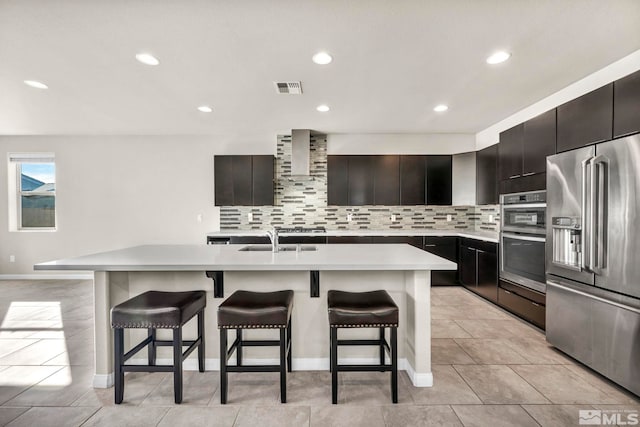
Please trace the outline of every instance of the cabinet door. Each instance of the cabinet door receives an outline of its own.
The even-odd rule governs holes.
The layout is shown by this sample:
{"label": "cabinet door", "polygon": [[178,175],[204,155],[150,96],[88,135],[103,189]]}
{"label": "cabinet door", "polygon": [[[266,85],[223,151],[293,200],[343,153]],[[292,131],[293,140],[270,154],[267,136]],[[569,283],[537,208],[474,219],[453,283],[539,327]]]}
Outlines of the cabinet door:
{"label": "cabinet door", "polygon": [[476,250],[466,246],[460,246],[459,254],[460,258],[459,264],[460,280],[461,284],[474,290],[475,290],[477,284],[476,271]]}
{"label": "cabinet door", "polygon": [[498,268],[497,253],[493,252],[478,250],[477,253],[477,286],[476,291],[486,298],[494,302],[497,302],[498,279]]}
{"label": "cabinet door", "polygon": [[233,177],[232,156],[214,156],[215,202],[215,206],[230,206],[234,205],[233,194]]}
{"label": "cabinet door", "polygon": [[624,78],[614,82],[614,117],[613,128],[614,138],[635,133],[640,132],[640,70]]}
{"label": "cabinet door", "polygon": [[557,108],[557,151],[561,152],[612,139],[613,107],[613,82],[564,104]]}
{"label": "cabinet door", "polygon": [[252,157],[252,194],[253,198],[252,203],[255,206],[270,205],[274,205],[274,157],[270,155],[256,155]]}
{"label": "cabinet door", "polygon": [[501,133],[500,132],[499,155],[499,176],[501,180],[512,179],[521,176],[522,172],[522,148],[524,132],[524,124],[520,124]]}
{"label": "cabinet door", "polygon": [[348,204],[352,206],[369,205],[373,205],[373,187],[372,156],[348,156]]}
{"label": "cabinet door", "polygon": [[344,206],[348,205],[348,156],[327,156],[327,165],[328,205],[333,205]]}
{"label": "cabinet door", "polygon": [[426,205],[452,205],[452,156],[448,155],[429,155],[426,160]]}
{"label": "cabinet door", "polygon": [[425,170],[426,162],[425,156],[402,155],[400,158],[400,205],[424,205],[426,200],[425,195],[425,183],[426,179]]}
{"label": "cabinet door", "polygon": [[424,236],[424,250],[453,262],[458,262],[457,251],[457,237],[441,236]]}
{"label": "cabinet door", "polygon": [[239,155],[237,156],[230,156],[232,159],[232,180],[234,205],[239,206],[250,206],[253,204],[252,189],[252,156],[244,155]]}
{"label": "cabinet door", "polygon": [[536,173],[546,173],[546,157],[555,154],[556,150],[556,110],[554,109],[533,118],[524,123],[523,154],[523,176],[532,175]]}
{"label": "cabinet door", "polygon": [[418,248],[422,250],[423,244],[423,238],[420,236],[374,236],[372,239],[372,243],[391,244],[398,244],[405,243]]}
{"label": "cabinet door", "polygon": [[374,194],[374,199],[373,203],[376,205],[383,205],[394,206],[400,204],[400,157],[397,155],[385,155],[381,156],[372,156],[373,168]]}
{"label": "cabinet door", "polygon": [[373,243],[373,237],[369,236],[327,236],[327,242],[331,244],[336,244],[334,243],[343,244],[368,244]]}
{"label": "cabinet door", "polygon": [[498,143],[477,152],[476,157],[476,201],[477,205],[494,204],[499,204],[498,192],[497,169]]}

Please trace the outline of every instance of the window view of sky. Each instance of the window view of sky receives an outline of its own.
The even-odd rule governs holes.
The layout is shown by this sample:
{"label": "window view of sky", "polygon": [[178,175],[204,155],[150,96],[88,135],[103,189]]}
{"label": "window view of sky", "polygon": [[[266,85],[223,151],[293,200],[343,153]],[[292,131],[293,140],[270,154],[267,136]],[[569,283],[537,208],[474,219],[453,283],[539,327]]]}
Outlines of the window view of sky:
{"label": "window view of sky", "polygon": [[21,168],[22,174],[29,176],[45,183],[55,183],[55,163],[22,163]]}

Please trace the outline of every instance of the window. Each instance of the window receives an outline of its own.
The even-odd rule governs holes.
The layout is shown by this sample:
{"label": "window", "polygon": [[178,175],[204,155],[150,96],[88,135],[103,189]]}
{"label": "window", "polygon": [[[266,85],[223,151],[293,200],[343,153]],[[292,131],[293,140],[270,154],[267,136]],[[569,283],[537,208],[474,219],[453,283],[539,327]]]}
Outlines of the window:
{"label": "window", "polygon": [[15,191],[10,191],[10,198],[9,202],[10,210],[10,230],[14,231],[27,230],[55,230],[56,225],[55,204],[56,194],[55,161],[53,154],[49,153],[26,153],[22,154],[9,154],[9,176],[10,190],[14,187]]}

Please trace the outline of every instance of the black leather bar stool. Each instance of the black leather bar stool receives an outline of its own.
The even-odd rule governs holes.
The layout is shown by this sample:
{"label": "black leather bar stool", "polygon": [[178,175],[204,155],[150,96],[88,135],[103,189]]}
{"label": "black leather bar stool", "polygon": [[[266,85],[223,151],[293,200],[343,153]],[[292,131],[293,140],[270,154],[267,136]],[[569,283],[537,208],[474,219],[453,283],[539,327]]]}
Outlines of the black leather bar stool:
{"label": "black leather bar stool", "polygon": [[[199,371],[204,372],[205,345],[204,336],[204,309],[206,305],[206,295],[205,291],[171,292],[149,291],[130,299],[116,306],[111,309],[111,322],[114,329],[114,363],[115,403],[119,404],[123,401],[124,387],[124,372],[174,372],[174,391],[175,403],[182,403],[182,363],[194,349],[198,347],[198,357]],[[125,328],[148,328],[148,337],[124,354],[124,332]],[[156,346],[173,346],[173,365],[156,365]],[[198,328],[198,338],[187,342],[182,339],[182,327],[197,314]],[[148,346],[148,365],[125,365],[126,361],[146,346]],[[173,329],[173,340],[156,340],[156,329]],[[190,346],[183,354],[182,346]]]}
{"label": "black leather bar stool", "polygon": [[[397,403],[397,331],[399,315],[398,307],[387,292],[383,290],[367,292],[350,292],[332,290],[328,292],[328,309],[330,329],[330,361],[332,376],[332,403],[337,405],[338,393],[338,371],[391,371],[391,394],[393,403]],[[372,345],[379,346],[380,352],[380,363],[376,365],[338,365],[338,349],[340,345],[347,346],[353,346]],[[339,328],[379,328],[379,340],[338,340],[337,332]],[[390,344],[386,341],[385,334],[386,327],[390,329]],[[385,363],[385,352],[389,352],[390,364]]]}
{"label": "black leather bar stool", "polygon": [[[220,330],[220,375],[221,404],[225,404],[227,400],[228,382],[228,372],[280,372],[281,403],[286,403],[286,371],[291,372],[291,316],[293,304],[293,291],[264,292],[236,291],[221,304],[218,309],[218,326]],[[280,363],[276,365],[242,365],[243,351],[244,346],[280,346]],[[242,329],[279,329],[280,333],[279,340],[243,340],[242,335]],[[228,329],[236,329],[236,339],[228,349]],[[237,354],[237,364],[233,366],[227,366],[228,360],[235,350]]]}

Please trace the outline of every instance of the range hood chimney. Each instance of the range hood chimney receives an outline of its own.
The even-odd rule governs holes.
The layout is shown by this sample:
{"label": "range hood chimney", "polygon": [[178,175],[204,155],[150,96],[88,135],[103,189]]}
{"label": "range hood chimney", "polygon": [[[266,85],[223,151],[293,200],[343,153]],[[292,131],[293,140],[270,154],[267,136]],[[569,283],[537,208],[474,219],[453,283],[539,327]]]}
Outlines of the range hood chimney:
{"label": "range hood chimney", "polygon": [[292,142],[291,174],[291,176],[309,176],[310,172],[310,148],[311,130],[307,129],[293,129],[291,134]]}

